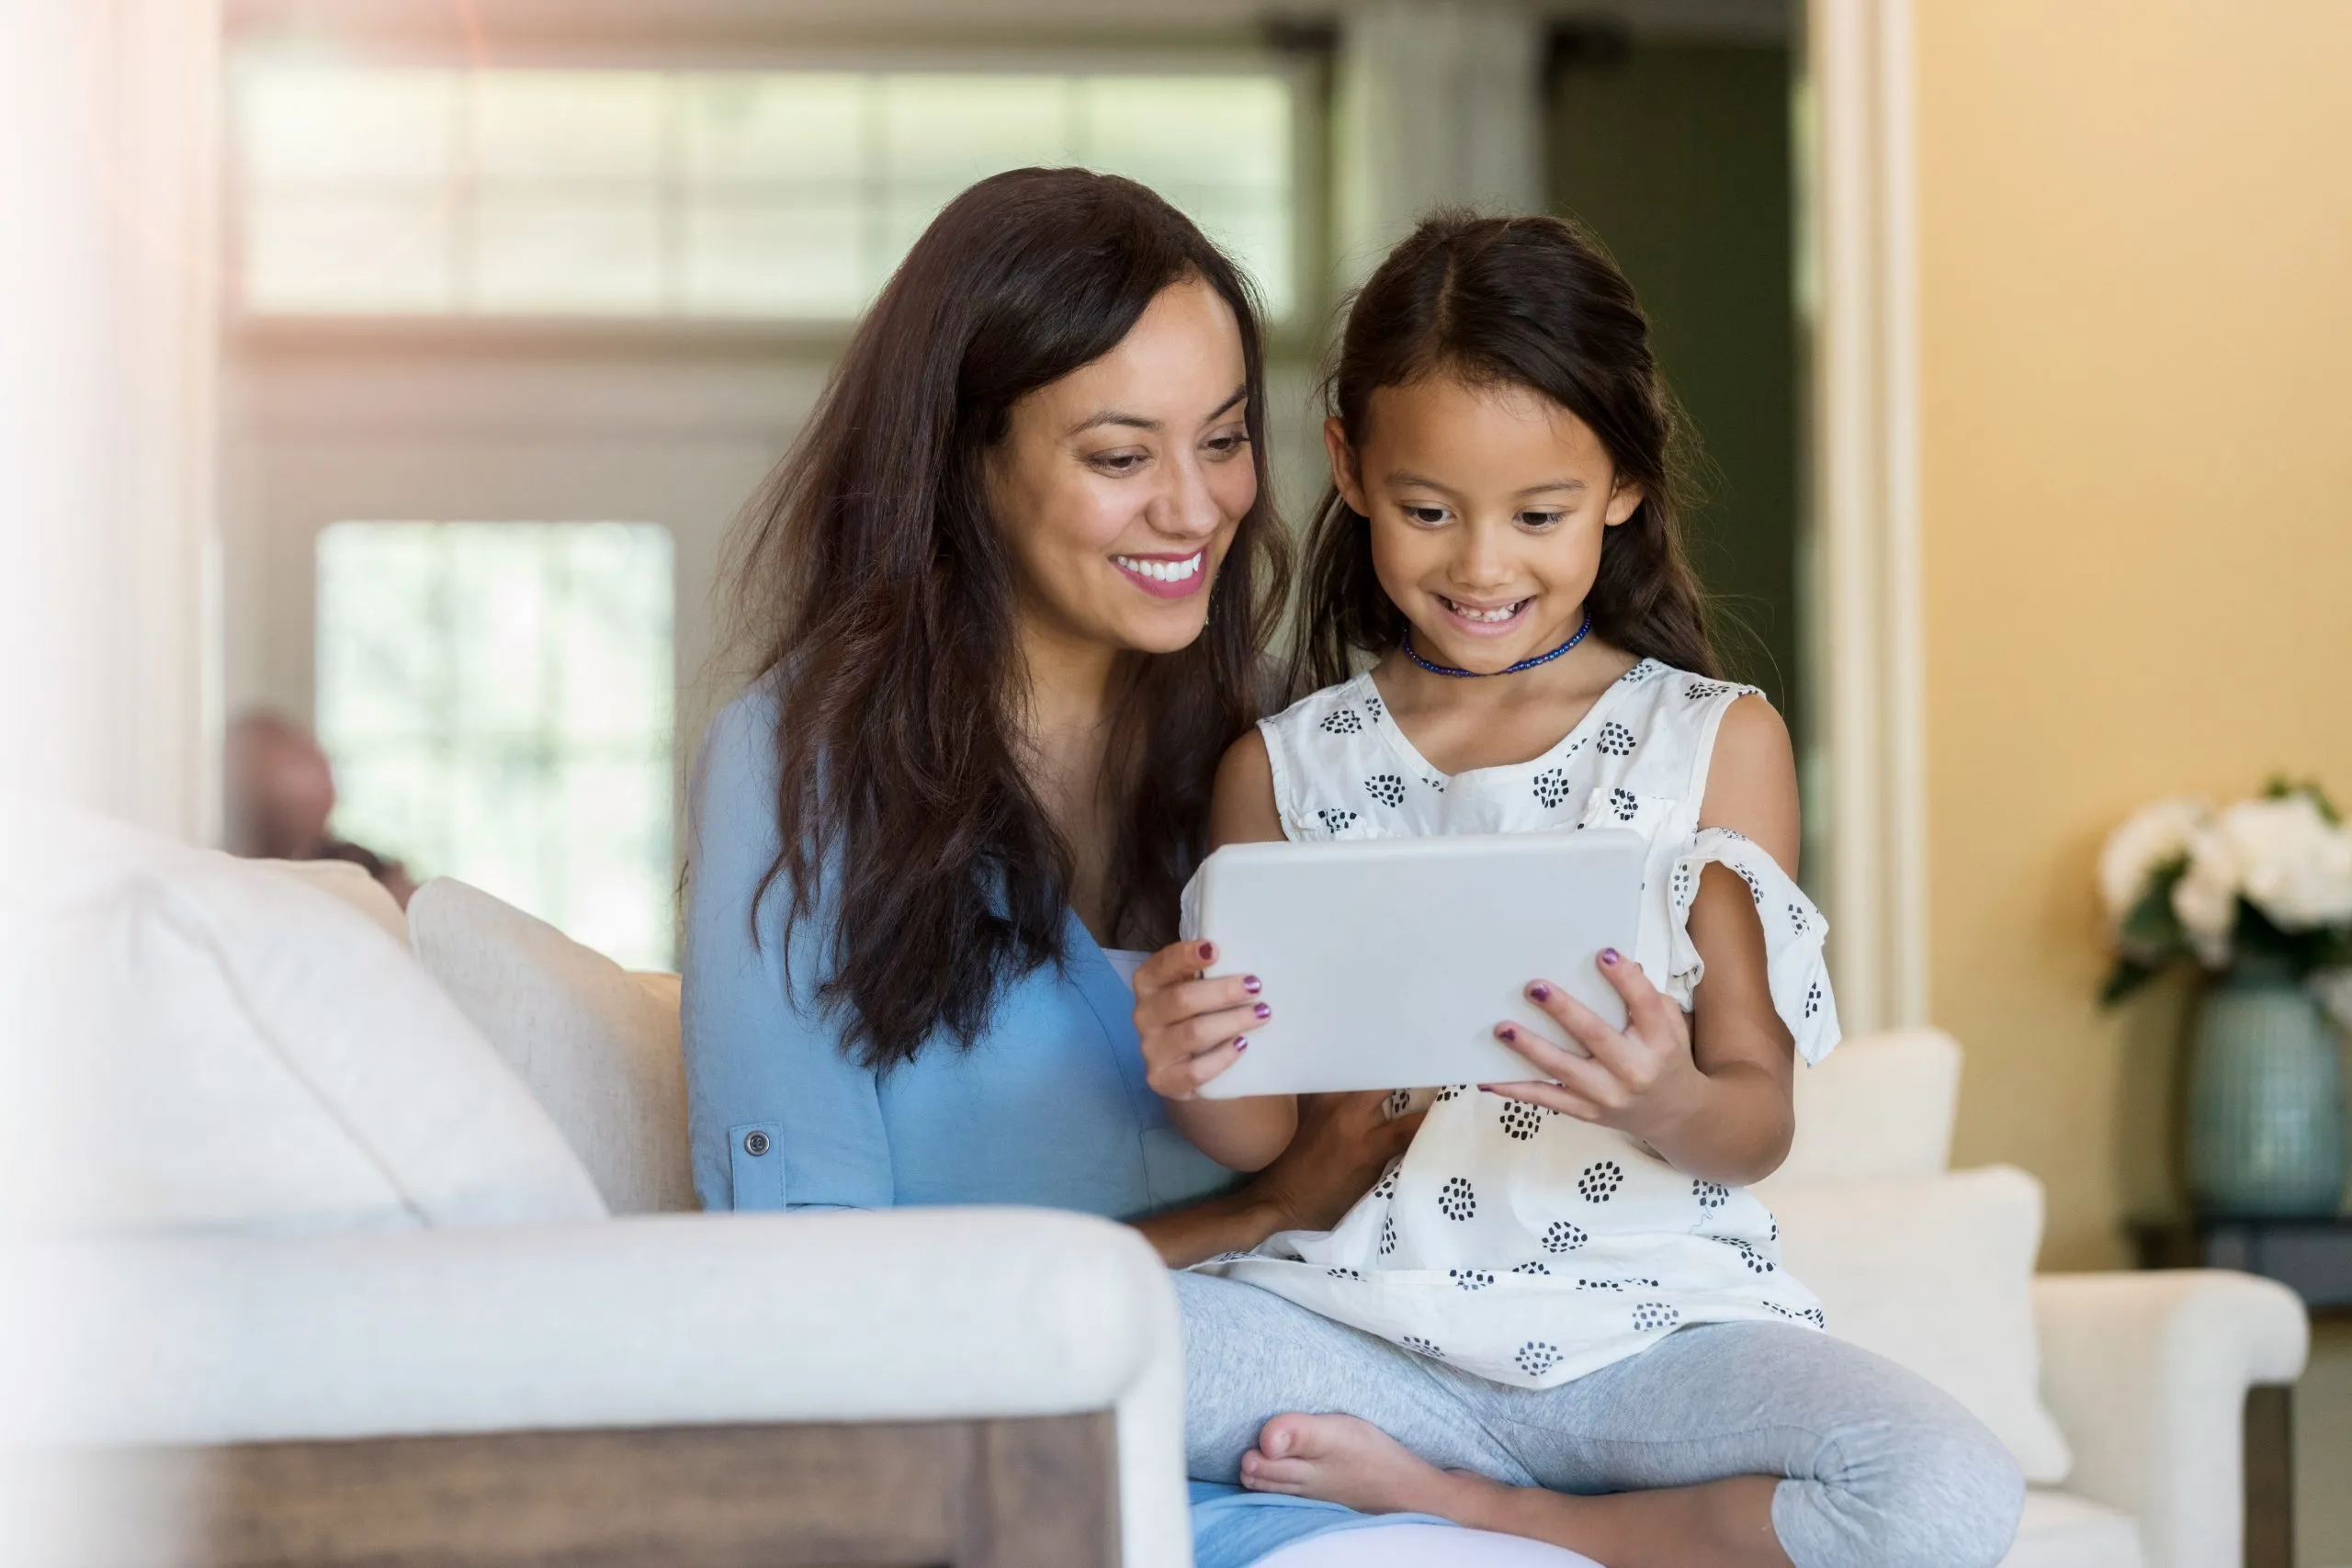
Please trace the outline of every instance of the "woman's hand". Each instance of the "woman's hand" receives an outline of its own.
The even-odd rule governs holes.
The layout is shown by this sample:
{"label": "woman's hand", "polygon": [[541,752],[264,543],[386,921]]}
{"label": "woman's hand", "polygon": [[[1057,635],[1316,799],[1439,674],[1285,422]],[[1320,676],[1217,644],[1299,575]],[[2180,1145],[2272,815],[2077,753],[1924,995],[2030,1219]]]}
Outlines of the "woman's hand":
{"label": "woman's hand", "polygon": [[1385,1113],[1386,1092],[1374,1090],[1300,1097],[1296,1132],[1283,1151],[1251,1185],[1250,1192],[1265,1206],[1271,1224],[1266,1235],[1286,1229],[1329,1230],[1378,1179],[1391,1161],[1403,1154],[1422,1122],[1422,1111],[1391,1119]]}
{"label": "woman's hand", "polygon": [[1271,1005],[1258,999],[1261,985],[1255,976],[1203,977],[1202,970],[1215,960],[1216,949],[1209,942],[1170,943],[1152,955],[1137,969],[1134,983],[1136,1003],[1134,1014],[1150,1087],[1166,1100],[1193,1100],[1200,1088],[1230,1067],[1247,1046],[1246,1030],[1271,1017]]}
{"label": "woman's hand", "polygon": [[1680,1007],[1652,986],[1638,964],[1610,948],[1598,955],[1599,969],[1625,1001],[1628,1017],[1624,1030],[1615,1029],[1562,988],[1541,980],[1530,984],[1525,994],[1590,1055],[1576,1055],[1510,1022],[1496,1025],[1495,1035],[1553,1081],[1480,1086],[1493,1092],[1629,1134],[1665,1153],[1681,1135],[1706,1102],[1708,1083],[1695,1062],[1689,1023]]}

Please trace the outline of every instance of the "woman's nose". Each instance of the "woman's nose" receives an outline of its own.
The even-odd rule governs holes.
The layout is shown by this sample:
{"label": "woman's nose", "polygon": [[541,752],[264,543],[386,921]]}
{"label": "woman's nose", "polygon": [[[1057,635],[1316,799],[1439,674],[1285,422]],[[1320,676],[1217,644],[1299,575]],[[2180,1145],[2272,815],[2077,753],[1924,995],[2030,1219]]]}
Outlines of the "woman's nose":
{"label": "woman's nose", "polygon": [[1154,502],[1148,520],[1156,530],[1173,538],[1206,540],[1216,533],[1225,519],[1199,461],[1180,461],[1168,466],[1169,482]]}

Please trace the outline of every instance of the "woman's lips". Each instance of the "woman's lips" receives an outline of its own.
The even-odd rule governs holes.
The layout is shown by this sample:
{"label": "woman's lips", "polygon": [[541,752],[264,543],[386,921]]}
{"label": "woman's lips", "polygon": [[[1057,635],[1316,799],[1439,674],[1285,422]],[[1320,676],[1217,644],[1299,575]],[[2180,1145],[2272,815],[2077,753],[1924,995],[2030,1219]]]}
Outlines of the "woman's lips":
{"label": "woman's lips", "polygon": [[1489,637],[1507,635],[1520,628],[1533,597],[1483,605],[1465,604],[1438,593],[1433,596],[1444,610],[1449,626],[1466,637]]}
{"label": "woman's lips", "polygon": [[1182,556],[1145,556],[1121,555],[1111,557],[1112,562],[1137,587],[1157,597],[1178,600],[1198,592],[1207,581],[1204,549]]}

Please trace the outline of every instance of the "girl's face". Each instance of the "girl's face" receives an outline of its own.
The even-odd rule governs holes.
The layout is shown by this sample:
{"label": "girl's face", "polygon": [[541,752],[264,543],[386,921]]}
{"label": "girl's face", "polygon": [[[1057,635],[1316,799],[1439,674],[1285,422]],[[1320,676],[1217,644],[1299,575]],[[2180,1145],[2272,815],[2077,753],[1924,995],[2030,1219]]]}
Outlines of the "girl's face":
{"label": "girl's face", "polygon": [[1119,344],[1100,359],[1024,397],[1012,408],[1007,438],[989,455],[989,493],[1018,566],[1022,615],[1027,629],[1059,642],[1151,652],[1172,652],[1193,642],[1204,627],[1211,583],[1241,519],[1256,501],[1257,480],[1245,419],[1246,371],[1240,334],[1231,307],[1206,283],[1190,279],[1162,290]]}
{"label": "girl's face", "polygon": [[1629,519],[1643,499],[1638,485],[1619,481],[1610,455],[1593,431],[1573,413],[1529,388],[1505,385],[1474,387],[1449,374],[1374,391],[1363,446],[1351,449],[1338,419],[1328,421],[1325,433],[1336,486],[1351,508],[1366,518],[1378,582],[1411,625],[1416,650],[1433,661],[1490,673],[1557,646],[1577,628],[1597,573],[1604,531]]}

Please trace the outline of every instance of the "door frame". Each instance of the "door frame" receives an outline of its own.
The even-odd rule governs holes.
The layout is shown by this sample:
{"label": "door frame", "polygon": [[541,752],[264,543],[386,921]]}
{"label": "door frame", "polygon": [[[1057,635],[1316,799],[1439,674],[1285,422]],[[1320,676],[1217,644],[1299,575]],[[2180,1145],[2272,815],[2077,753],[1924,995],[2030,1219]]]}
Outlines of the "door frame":
{"label": "door frame", "polygon": [[1930,1015],[1924,639],[1920,549],[1919,395],[1914,48],[1912,0],[1806,0],[1799,143],[1801,187],[1810,193],[1799,223],[1811,266],[1799,266],[1811,318],[1810,446],[1812,536],[1805,637],[1814,695],[1815,791],[1821,791],[1826,893],[1834,922],[1841,1019],[1850,1032],[1927,1022]]}

